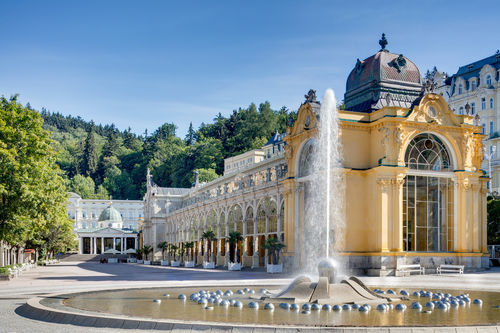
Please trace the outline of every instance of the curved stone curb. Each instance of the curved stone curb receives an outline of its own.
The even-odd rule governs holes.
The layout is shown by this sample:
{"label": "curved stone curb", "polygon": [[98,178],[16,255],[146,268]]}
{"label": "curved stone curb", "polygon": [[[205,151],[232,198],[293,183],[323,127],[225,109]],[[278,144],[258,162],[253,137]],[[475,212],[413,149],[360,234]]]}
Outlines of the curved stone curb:
{"label": "curved stone curb", "polygon": [[420,333],[466,332],[483,333],[500,333],[500,326],[475,326],[453,327],[330,327],[273,326],[269,325],[246,325],[205,322],[196,322],[173,320],[152,320],[151,318],[133,317],[96,313],[81,313],[52,308],[39,303],[47,297],[58,297],[62,300],[64,296],[59,294],[42,297],[37,297],[30,299],[16,312],[20,315],[32,319],[49,322],[89,327],[131,329],[160,330],[178,333],[204,332],[225,333],[278,333],[309,332],[313,333],[324,332],[369,332],[392,333],[407,333],[411,332]]}

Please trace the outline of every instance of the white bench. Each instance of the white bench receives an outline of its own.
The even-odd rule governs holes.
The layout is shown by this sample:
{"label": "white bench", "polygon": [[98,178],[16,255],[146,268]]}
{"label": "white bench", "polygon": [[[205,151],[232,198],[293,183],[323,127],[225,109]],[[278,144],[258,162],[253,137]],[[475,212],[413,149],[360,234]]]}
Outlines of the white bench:
{"label": "white bench", "polygon": [[398,264],[397,267],[396,271],[399,272],[404,273],[408,272],[410,274],[413,272],[417,272],[422,275],[423,274],[425,274],[425,268],[423,267],[419,264],[414,264],[402,265]]}
{"label": "white bench", "polygon": [[464,265],[454,265],[442,264],[437,267],[437,272],[438,274],[442,274],[443,272],[447,272],[463,274],[464,270]]}

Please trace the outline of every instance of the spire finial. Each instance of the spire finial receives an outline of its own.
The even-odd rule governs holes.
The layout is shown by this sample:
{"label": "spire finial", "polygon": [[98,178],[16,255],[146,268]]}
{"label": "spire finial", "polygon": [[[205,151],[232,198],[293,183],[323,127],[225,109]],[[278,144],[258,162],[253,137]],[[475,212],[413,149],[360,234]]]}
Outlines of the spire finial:
{"label": "spire finial", "polygon": [[385,36],[385,33],[382,33],[382,37],[379,41],[379,45],[381,46],[381,51],[388,51],[385,47],[387,46],[388,42]]}

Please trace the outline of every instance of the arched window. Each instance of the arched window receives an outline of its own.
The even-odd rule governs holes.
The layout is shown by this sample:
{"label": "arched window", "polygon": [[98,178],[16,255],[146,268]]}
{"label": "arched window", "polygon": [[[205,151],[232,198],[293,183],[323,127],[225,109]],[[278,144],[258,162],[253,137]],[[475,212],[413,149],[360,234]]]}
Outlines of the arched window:
{"label": "arched window", "polygon": [[[429,133],[417,135],[410,143],[405,154],[405,163],[409,169],[403,187],[403,245],[405,251],[421,251],[444,252],[453,250],[453,238],[454,185],[450,173],[452,169],[452,163],[449,152],[443,142],[436,136]],[[434,171],[430,175],[427,171]]]}
{"label": "arched window", "polygon": [[475,105],[474,101],[472,104],[471,102],[471,115],[474,115],[476,111]]}
{"label": "arched window", "polygon": [[491,75],[487,75],[486,80],[486,82],[487,86],[491,86],[492,82]]}
{"label": "arched window", "polygon": [[246,234],[249,235],[255,234],[254,233],[254,218],[253,209],[252,207],[248,207],[246,211],[246,215],[245,219],[247,227],[246,228]]}
{"label": "arched window", "polygon": [[463,92],[463,85],[461,84],[459,84],[458,89],[458,94],[462,94]]}
{"label": "arched window", "polygon": [[486,100],[485,98],[481,98],[481,109],[484,110],[486,109]]}
{"label": "arched window", "polygon": [[309,175],[313,173],[313,159],[314,153],[316,149],[316,140],[311,139],[305,143],[301,151],[298,168],[299,177],[304,177]]}
{"label": "arched window", "polygon": [[471,89],[469,90],[474,91],[476,88],[476,82],[477,81],[473,80],[471,82]]}
{"label": "arched window", "polygon": [[452,165],[449,154],[444,145],[438,137],[432,134],[427,133],[425,134],[421,134],[415,137],[409,144],[405,155],[406,166],[411,169],[439,171],[451,171],[453,166]]}
{"label": "arched window", "polygon": [[266,230],[266,212],[264,202],[260,203],[257,210],[257,234],[265,234]]}
{"label": "arched window", "polygon": [[464,109],[465,108],[461,107],[459,109],[459,114],[462,115],[464,114]]}
{"label": "arched window", "polygon": [[493,98],[490,98],[489,103],[489,108],[492,109],[493,109]]}

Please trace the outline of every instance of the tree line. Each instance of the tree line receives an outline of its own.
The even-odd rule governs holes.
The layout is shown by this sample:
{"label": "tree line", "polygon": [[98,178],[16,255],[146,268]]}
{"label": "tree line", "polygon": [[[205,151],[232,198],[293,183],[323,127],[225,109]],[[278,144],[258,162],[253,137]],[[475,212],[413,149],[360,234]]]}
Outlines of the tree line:
{"label": "tree line", "polygon": [[42,109],[40,113],[44,120],[43,128],[51,131],[57,153],[57,163],[63,172],[68,191],[76,192],[84,198],[105,199],[111,197],[115,199],[141,199],[145,191],[145,177],[148,167],[158,185],[166,187],[191,187],[195,171],[199,171],[199,182],[210,181],[223,174],[223,159],[264,145],[275,132],[285,132],[288,117],[296,118],[296,112],[290,112],[285,106],[278,110],[272,109],[269,101],[258,105],[252,104],[245,108],[239,108],[226,117],[219,113],[211,123],[202,123],[197,130],[190,124],[188,131],[184,138],[177,137],[177,126],[172,123],[164,123],[152,133],[134,134],[130,128],[121,132],[115,125],[96,125],[79,117],[67,116]]}

